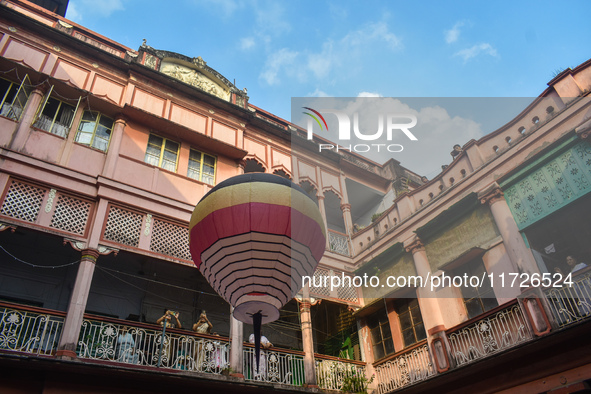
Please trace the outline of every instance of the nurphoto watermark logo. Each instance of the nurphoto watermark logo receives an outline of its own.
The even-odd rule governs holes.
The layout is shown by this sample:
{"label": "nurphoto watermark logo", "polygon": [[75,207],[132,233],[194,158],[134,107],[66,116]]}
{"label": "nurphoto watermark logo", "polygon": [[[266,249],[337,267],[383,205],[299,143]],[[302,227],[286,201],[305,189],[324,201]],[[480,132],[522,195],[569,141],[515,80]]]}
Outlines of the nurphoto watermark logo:
{"label": "nurphoto watermark logo", "polygon": [[[396,143],[391,143],[396,135],[401,133],[411,141],[418,140],[411,130],[417,123],[417,117],[413,114],[380,113],[376,115],[376,119],[372,119],[374,124],[377,119],[377,129],[369,130],[367,126],[359,126],[367,124],[367,122],[360,122],[359,112],[353,112],[351,115],[345,112],[332,109],[321,109],[317,110],[310,107],[301,107],[306,111],[302,113],[307,115],[307,139],[312,141],[314,134],[314,124],[318,125],[321,132],[330,130],[324,115],[330,115],[336,117],[338,128],[337,132],[338,144],[319,144],[318,148],[320,153],[324,150],[345,150],[358,153],[377,152],[402,152],[404,148],[402,144]],[[366,141],[369,143],[352,143],[352,141]],[[386,143],[380,143],[377,141],[384,141],[384,133]]]}

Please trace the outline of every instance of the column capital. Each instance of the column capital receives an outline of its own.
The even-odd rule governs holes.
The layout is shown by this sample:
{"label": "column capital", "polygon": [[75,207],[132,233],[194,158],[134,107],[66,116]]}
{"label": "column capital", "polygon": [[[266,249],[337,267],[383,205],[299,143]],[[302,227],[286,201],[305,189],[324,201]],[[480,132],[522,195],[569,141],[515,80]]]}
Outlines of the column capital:
{"label": "column capital", "polygon": [[316,196],[319,201],[322,200],[326,199],[325,198],[324,194],[317,194]]}
{"label": "column capital", "polygon": [[125,115],[120,114],[116,116],[114,122],[116,124],[121,124],[124,128],[127,124],[128,119],[124,116]]}
{"label": "column capital", "polygon": [[340,207],[343,212],[347,212],[348,210],[350,213],[351,208],[351,204],[347,203],[343,203],[345,204],[341,204]]}
{"label": "column capital", "polygon": [[85,249],[81,251],[82,255],[82,260],[89,260],[95,262],[98,258],[99,257],[99,253],[97,250],[91,249]]}
{"label": "column capital", "polygon": [[421,252],[425,251],[425,248],[423,243],[419,238],[415,238],[415,239],[405,246],[405,248],[406,252],[410,252],[413,254],[418,253],[416,252]]}
{"label": "column capital", "polygon": [[495,182],[484,190],[478,193],[478,197],[481,203],[491,205],[499,201],[504,199],[504,194],[502,190],[499,185]]}

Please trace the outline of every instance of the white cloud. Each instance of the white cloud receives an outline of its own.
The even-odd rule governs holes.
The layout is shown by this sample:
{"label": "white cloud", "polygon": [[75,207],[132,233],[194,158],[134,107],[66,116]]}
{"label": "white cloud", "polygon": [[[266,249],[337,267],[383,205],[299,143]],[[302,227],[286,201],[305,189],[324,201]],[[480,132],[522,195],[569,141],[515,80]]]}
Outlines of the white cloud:
{"label": "white cloud", "polygon": [[310,97],[329,97],[329,95],[325,92],[321,90],[318,88],[316,88],[314,92],[308,94],[307,96]]}
{"label": "white cloud", "polygon": [[[382,50],[386,47],[393,51],[402,48],[402,41],[390,31],[388,25],[383,22],[377,22],[366,26],[360,29],[351,31],[338,40],[328,39],[322,44],[319,51],[306,50],[301,52],[301,58],[305,58],[306,62],[298,64],[298,78],[304,79],[311,75],[317,79],[331,79],[322,82],[331,83],[336,79],[344,79],[358,71],[372,47]],[[271,53],[261,74],[263,80],[279,81],[281,72],[289,72],[288,68],[276,63],[277,53]]]}
{"label": "white cloud", "polygon": [[498,54],[495,48],[494,48],[488,43],[481,43],[465,49],[461,50],[454,54],[454,56],[458,56],[462,58],[466,62],[471,59],[481,54],[488,55],[494,57],[498,57]]}
{"label": "white cloud", "polygon": [[123,1],[121,0],[104,0],[100,1],[90,0],[74,0],[69,2],[67,13],[67,18],[78,23],[82,22],[85,16],[92,17],[108,17],[115,12],[124,10]]}
{"label": "white cloud", "polygon": [[284,48],[270,55],[267,60],[265,66],[265,70],[259,75],[268,85],[275,85],[280,83],[279,73],[283,70],[289,75],[293,75],[296,71],[297,65],[295,61],[298,56],[298,52]]}
{"label": "white cloud", "polygon": [[464,26],[464,22],[458,22],[449,30],[447,30],[443,33],[445,33],[445,39],[446,43],[450,44],[457,41],[460,35],[460,28]]}
{"label": "white cloud", "polygon": [[356,96],[359,97],[383,97],[382,95],[378,93],[367,92],[363,91],[365,92],[361,92]]}
{"label": "white cloud", "polygon": [[240,40],[240,49],[244,50],[245,51],[253,48],[256,44],[255,39],[252,37],[245,37]]}

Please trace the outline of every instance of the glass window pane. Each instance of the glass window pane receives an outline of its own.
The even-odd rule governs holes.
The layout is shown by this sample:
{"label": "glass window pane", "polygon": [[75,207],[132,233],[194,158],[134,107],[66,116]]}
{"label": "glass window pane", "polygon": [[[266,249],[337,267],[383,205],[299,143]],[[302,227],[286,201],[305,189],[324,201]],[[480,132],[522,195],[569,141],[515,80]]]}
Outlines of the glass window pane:
{"label": "glass window pane", "polygon": [[395,351],[393,343],[393,341],[390,337],[389,339],[385,340],[383,344],[384,345],[385,355],[388,355],[394,353]]}
{"label": "glass window pane", "polygon": [[177,155],[176,151],[172,152],[171,151],[165,150],[163,154],[163,157],[165,161],[172,162],[176,163]]}
{"label": "glass window pane", "polygon": [[411,329],[409,329],[402,332],[403,339],[405,347],[414,344],[416,341],[416,337],[415,339],[414,331]]}
{"label": "glass window pane", "polygon": [[166,150],[174,152],[178,152],[179,147],[178,143],[168,140],[166,140],[165,147]]}
{"label": "glass window pane", "polygon": [[420,323],[415,326],[415,332],[417,340],[418,341],[420,341],[426,338],[426,331],[425,331],[423,323]]}
{"label": "glass window pane", "polygon": [[108,147],[108,139],[98,138],[100,137],[95,137],[95,139],[93,141],[93,147],[98,149],[102,151],[106,151]]}
{"label": "glass window pane", "polygon": [[208,176],[204,174],[202,178],[203,178],[202,181],[207,184],[212,185],[214,184],[214,178],[210,176]]}
{"label": "glass window pane", "polygon": [[146,151],[146,155],[154,156],[158,159],[160,155],[160,149],[157,147],[150,145],[149,144]]}
{"label": "glass window pane", "polygon": [[148,144],[151,145],[158,146],[159,148],[162,146],[163,140],[162,138],[152,134],[150,134]]}
{"label": "glass window pane", "polygon": [[79,132],[76,137],[76,141],[83,144],[89,145],[92,139],[92,134],[90,133],[83,132]]}
{"label": "glass window pane", "polygon": [[113,125],[113,120],[107,117],[103,116],[101,116],[98,123],[107,129],[112,129]]}
{"label": "glass window pane", "polygon": [[83,121],[80,123],[79,130],[86,133],[93,133],[96,125],[97,124],[93,122]]}
{"label": "glass window pane", "polygon": [[159,157],[154,155],[146,154],[144,161],[149,164],[156,166],[158,166],[159,162]]}
{"label": "glass window pane", "polygon": [[482,298],[482,303],[484,307],[484,311],[487,311],[494,308],[498,306],[498,304],[497,300],[494,296],[494,294],[487,294],[486,296]]}
{"label": "glass window pane", "polygon": [[199,174],[200,174],[198,169],[190,168],[188,170],[187,176],[193,179],[199,180]]}
{"label": "glass window pane", "polygon": [[84,111],[83,115],[82,120],[94,122],[96,121],[97,117],[98,114],[94,114],[89,111]]}
{"label": "glass window pane", "polygon": [[174,172],[176,169],[176,163],[174,162],[167,161],[163,161],[161,167],[161,168]]}
{"label": "glass window pane", "polygon": [[399,317],[400,325],[403,330],[408,328],[412,326],[412,323],[410,318],[410,314],[407,312],[405,313],[399,314]]}
{"label": "glass window pane", "polygon": [[204,164],[211,166],[215,166],[215,158],[211,156],[205,155],[204,156]]}
{"label": "glass window pane", "polygon": [[465,301],[465,303],[469,318],[472,318],[479,315],[479,314],[483,313],[483,310],[480,303],[480,299],[476,298],[475,298]]}
{"label": "glass window pane", "polygon": [[373,347],[374,353],[374,357],[376,360],[384,357],[385,355],[383,346],[380,344]]}
{"label": "glass window pane", "polygon": [[413,308],[412,310],[411,308],[411,313],[413,324],[415,325],[421,322],[422,322],[422,317],[419,308]]}

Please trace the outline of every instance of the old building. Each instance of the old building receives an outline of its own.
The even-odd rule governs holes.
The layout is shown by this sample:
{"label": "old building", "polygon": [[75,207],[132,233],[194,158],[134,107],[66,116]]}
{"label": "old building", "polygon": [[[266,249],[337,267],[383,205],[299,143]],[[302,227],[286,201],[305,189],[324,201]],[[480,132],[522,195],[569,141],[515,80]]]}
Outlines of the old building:
{"label": "old building", "polygon": [[[0,357],[3,392],[166,391],[200,388],[242,392],[339,390],[367,375],[374,391],[467,392],[585,390],[591,377],[589,342],[591,284],[589,269],[575,264],[568,287],[556,280],[557,269],[567,276],[567,255],[590,262],[591,123],[591,62],[562,72],[536,100],[511,122],[485,137],[455,146],[450,165],[429,182],[392,159],[382,165],[347,151],[319,154],[302,129],[251,104],[246,91],[237,87],[202,59],[152,48],[145,41],[138,50],[127,48],[30,2],[13,0],[0,3]],[[188,221],[195,205],[216,183],[240,173],[258,171],[287,177],[303,187],[317,203],[328,227],[327,248],[315,277],[373,275],[385,284],[389,278],[478,277],[480,286],[418,286],[409,283],[375,287],[313,285],[283,308],[280,320],[263,329],[274,347],[266,353],[265,369],[255,372],[252,363],[253,348],[246,343],[253,328],[231,319],[230,306],[212,290],[191,261],[188,246]],[[177,327],[164,329],[157,322],[167,309],[179,313]],[[190,330],[205,310],[213,328],[205,334]]]}

